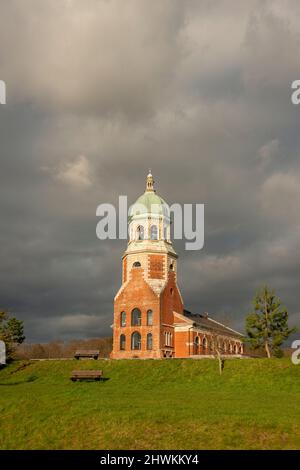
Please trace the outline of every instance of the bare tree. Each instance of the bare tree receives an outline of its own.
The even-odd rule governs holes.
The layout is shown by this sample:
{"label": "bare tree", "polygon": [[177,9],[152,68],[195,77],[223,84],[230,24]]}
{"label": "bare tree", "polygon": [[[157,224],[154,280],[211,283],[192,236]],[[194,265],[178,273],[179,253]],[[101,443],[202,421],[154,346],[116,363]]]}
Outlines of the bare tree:
{"label": "bare tree", "polygon": [[210,336],[210,351],[213,356],[218,360],[219,370],[219,374],[222,375],[224,369],[225,363],[225,357],[224,357],[226,350],[225,352],[224,344],[225,344],[218,334],[214,333],[213,332]]}

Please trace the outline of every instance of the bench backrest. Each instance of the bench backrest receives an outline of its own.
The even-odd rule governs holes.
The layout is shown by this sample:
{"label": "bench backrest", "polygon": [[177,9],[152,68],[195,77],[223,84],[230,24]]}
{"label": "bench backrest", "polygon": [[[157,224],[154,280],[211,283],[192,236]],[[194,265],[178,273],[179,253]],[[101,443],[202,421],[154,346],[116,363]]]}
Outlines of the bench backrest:
{"label": "bench backrest", "polygon": [[75,353],[75,355],[90,356],[88,355],[92,356],[95,356],[100,354],[100,351],[98,350],[77,350]]}
{"label": "bench backrest", "polygon": [[103,371],[101,370],[74,370],[71,375],[74,376],[81,376],[88,377],[101,376],[103,375]]}

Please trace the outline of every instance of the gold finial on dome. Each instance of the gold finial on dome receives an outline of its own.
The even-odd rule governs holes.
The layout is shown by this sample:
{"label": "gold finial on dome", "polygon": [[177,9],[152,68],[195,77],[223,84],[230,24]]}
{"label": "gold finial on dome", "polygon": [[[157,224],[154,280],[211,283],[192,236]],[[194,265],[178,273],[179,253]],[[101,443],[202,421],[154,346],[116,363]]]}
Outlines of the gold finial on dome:
{"label": "gold finial on dome", "polygon": [[151,169],[149,169],[149,172],[147,176],[146,187],[146,191],[150,191],[153,192],[154,190],[154,181],[151,171]]}

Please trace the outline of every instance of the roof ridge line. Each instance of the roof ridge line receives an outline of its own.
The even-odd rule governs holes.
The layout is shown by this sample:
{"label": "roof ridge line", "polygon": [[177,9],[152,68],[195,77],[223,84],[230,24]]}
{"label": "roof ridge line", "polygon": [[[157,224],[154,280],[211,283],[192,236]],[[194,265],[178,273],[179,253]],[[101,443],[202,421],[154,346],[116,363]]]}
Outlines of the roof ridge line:
{"label": "roof ridge line", "polygon": [[238,335],[244,336],[244,335],[236,330],[225,325],[220,322],[219,322],[215,320],[210,317],[207,317],[209,320],[224,327],[229,330],[234,332],[235,333],[240,334]]}

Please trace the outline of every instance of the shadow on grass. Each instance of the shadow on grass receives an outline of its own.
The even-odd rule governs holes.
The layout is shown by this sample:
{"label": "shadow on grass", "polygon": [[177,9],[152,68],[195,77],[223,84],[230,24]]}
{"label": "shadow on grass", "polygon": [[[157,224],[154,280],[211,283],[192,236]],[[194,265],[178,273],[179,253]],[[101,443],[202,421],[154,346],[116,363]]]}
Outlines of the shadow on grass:
{"label": "shadow on grass", "polygon": [[72,380],[73,383],[78,382],[82,383],[87,382],[91,383],[94,382],[92,383],[99,382],[97,383],[101,382],[105,382],[104,383],[108,381],[109,380],[111,379],[109,378],[101,378],[99,379],[89,378],[87,379],[80,379]]}
{"label": "shadow on grass", "polygon": [[12,382],[4,383],[0,383],[0,386],[11,386],[18,385],[26,383],[31,383],[37,380],[38,378],[37,376],[33,375],[30,376],[25,379],[26,380]]}

